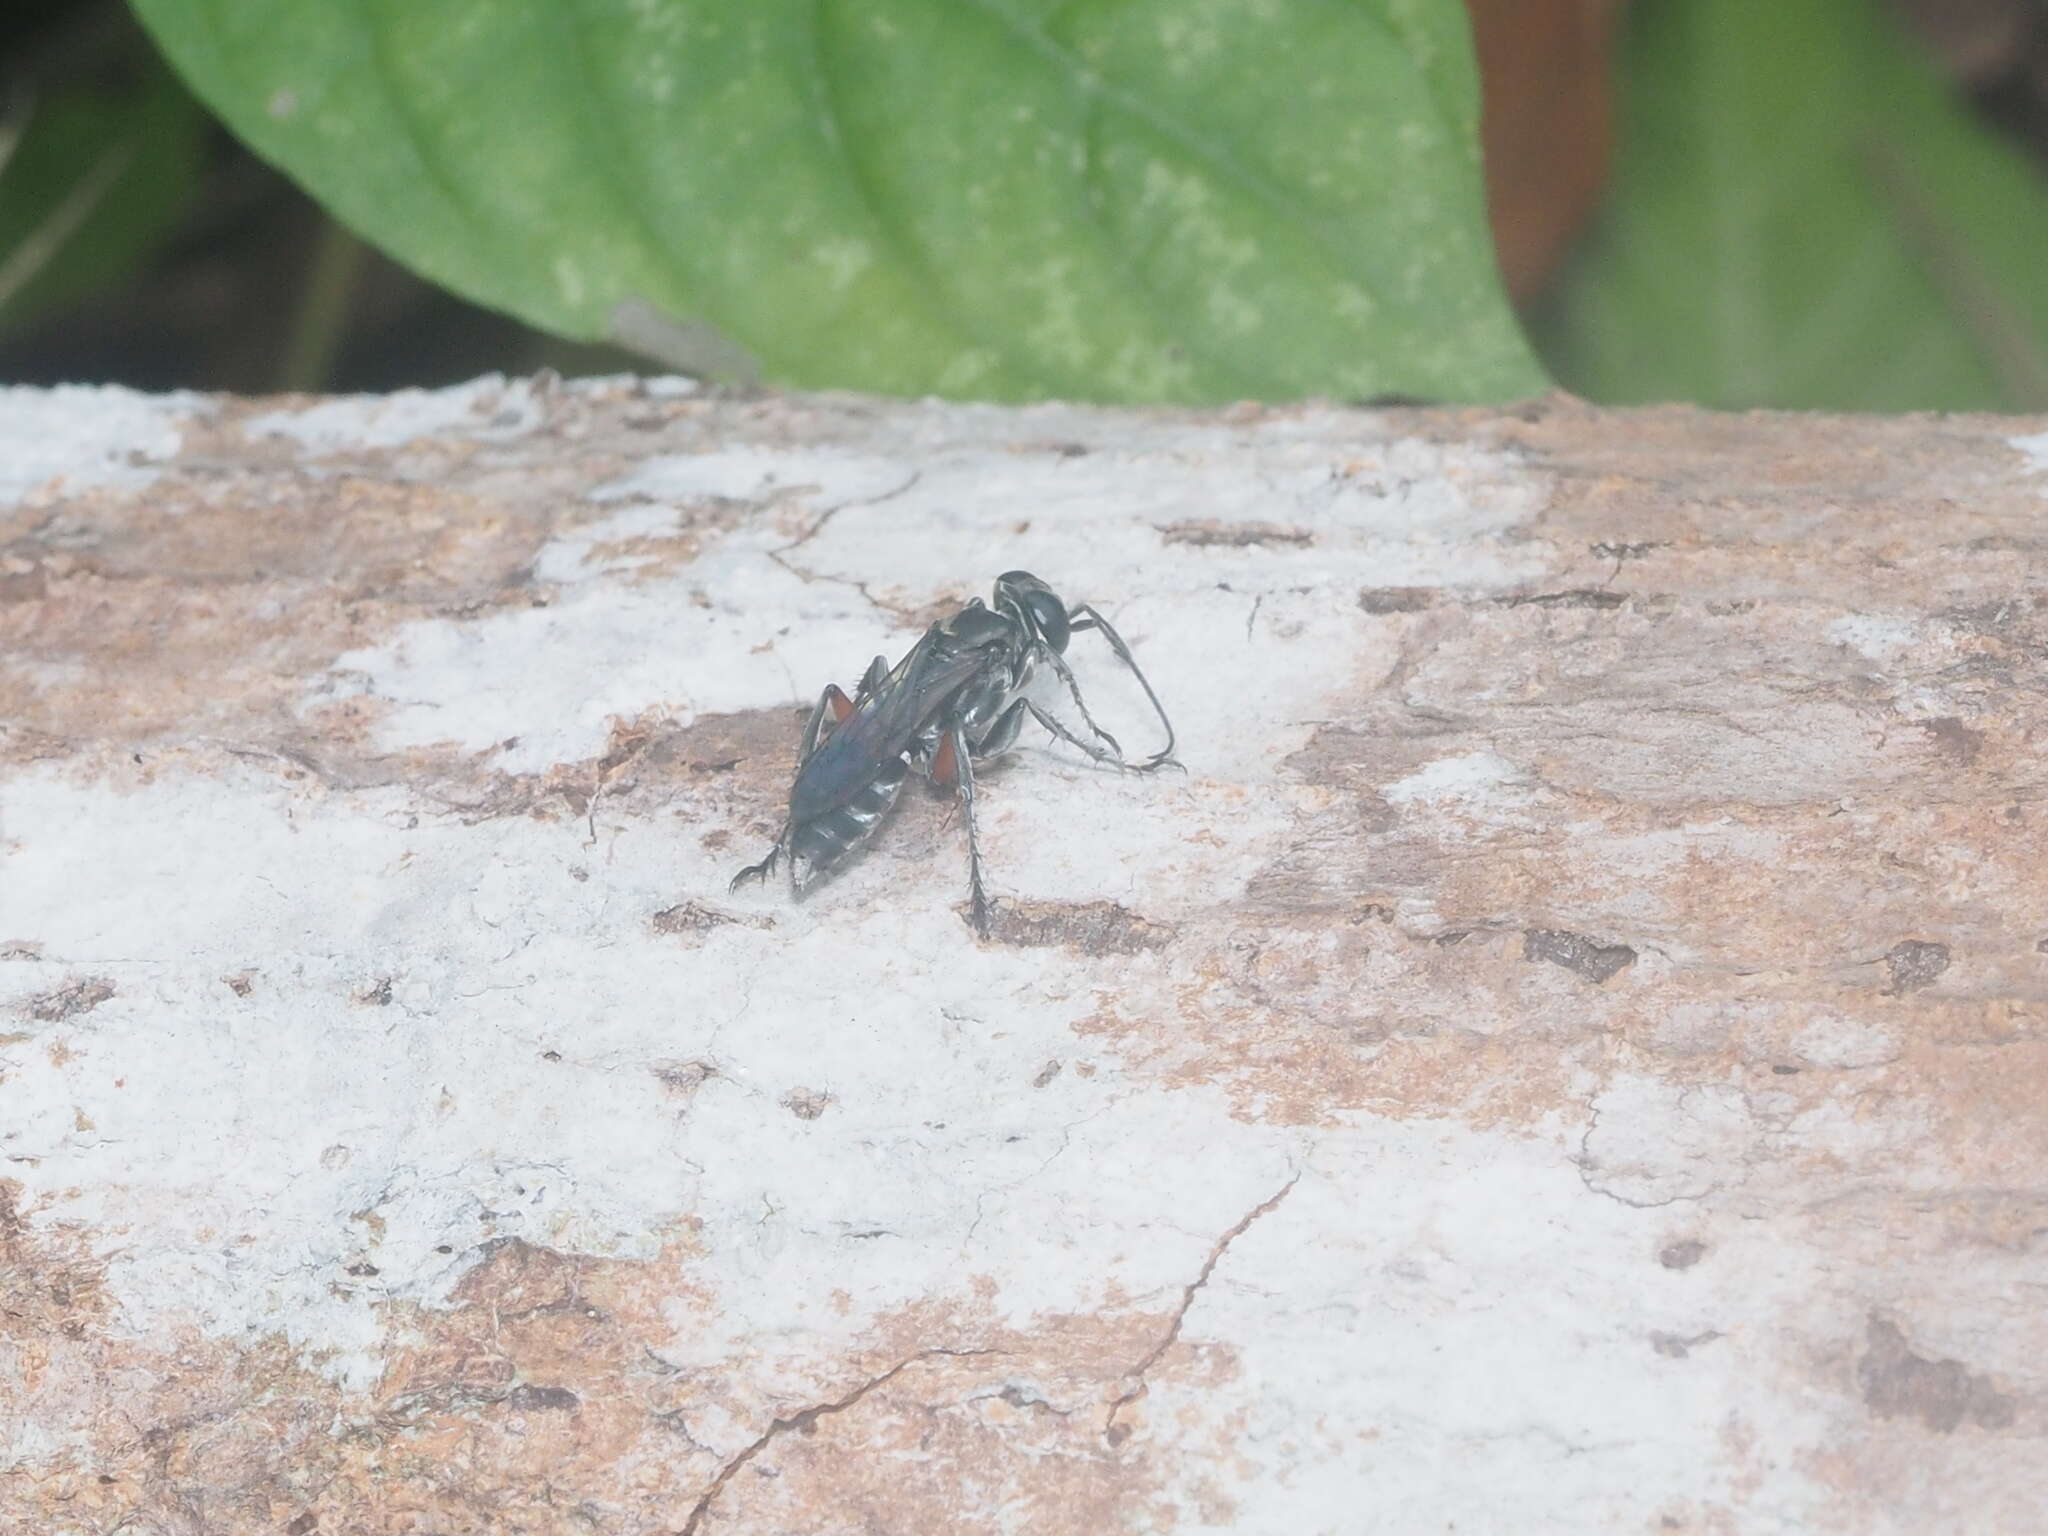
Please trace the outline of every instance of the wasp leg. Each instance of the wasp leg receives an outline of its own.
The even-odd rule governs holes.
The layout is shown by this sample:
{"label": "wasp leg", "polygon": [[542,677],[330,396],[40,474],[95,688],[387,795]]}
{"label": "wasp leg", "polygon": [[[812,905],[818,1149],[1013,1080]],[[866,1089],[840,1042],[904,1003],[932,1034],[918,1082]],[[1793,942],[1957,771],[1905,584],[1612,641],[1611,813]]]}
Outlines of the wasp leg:
{"label": "wasp leg", "polygon": [[815,751],[823,734],[823,726],[828,710],[834,725],[842,724],[854,712],[856,705],[836,684],[827,684],[810,716],[800,741],[797,762],[799,770]]}
{"label": "wasp leg", "polygon": [[1043,653],[1065,685],[1091,732],[1108,746],[1110,755],[1106,756],[1096,749],[1088,748],[1063,730],[1057,733],[1076,744],[1081,745],[1099,760],[1113,761],[1122,766],[1128,766],[1118,740],[1094,720],[1083,699],[1070,668],[1058,653],[1048,650]]}
{"label": "wasp leg", "polygon": [[1004,709],[972,747],[972,756],[976,762],[986,761],[1008,752],[1015,743],[1028,709],[1028,701],[1019,699]]}
{"label": "wasp leg", "polygon": [[1034,702],[1024,701],[1030,713],[1039,723],[1056,737],[1081,750],[1096,761],[1121,769],[1127,769],[1135,766],[1122,757],[1120,751],[1113,751],[1080,737],[1055,717]]}
{"label": "wasp leg", "polygon": [[[950,756],[951,762],[942,766],[956,778],[962,803],[969,850],[970,899],[970,916],[977,934],[984,939],[989,938],[989,904],[984,885],[974,813],[974,789],[972,757],[961,728],[956,724],[948,734],[938,756],[942,758]],[[935,761],[935,775],[942,765]]]}
{"label": "wasp leg", "polygon": [[1122,638],[1108,620],[1089,604],[1076,604],[1069,614],[1072,630],[1099,629],[1120,661],[1124,663],[1138,680],[1166,733],[1166,744],[1144,763],[1133,765],[1138,772],[1149,772],[1165,766],[1182,767],[1173,757],[1176,735],[1162,704]]}
{"label": "wasp leg", "polygon": [[772,873],[781,858],[783,842],[779,839],[764,859],[741,870],[733,877],[728,886],[729,892],[736,891],[749,880],[763,880]]}
{"label": "wasp leg", "polygon": [[886,657],[877,654],[873,659],[857,688],[854,702],[858,704],[875,695],[886,680],[890,670]]}

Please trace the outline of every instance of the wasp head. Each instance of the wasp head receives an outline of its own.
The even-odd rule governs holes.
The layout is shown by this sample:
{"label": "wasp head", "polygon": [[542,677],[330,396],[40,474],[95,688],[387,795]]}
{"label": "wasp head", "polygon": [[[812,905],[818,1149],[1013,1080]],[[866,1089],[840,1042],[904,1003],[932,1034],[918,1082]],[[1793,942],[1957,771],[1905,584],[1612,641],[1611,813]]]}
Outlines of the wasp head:
{"label": "wasp head", "polygon": [[999,611],[1014,610],[1030,629],[1033,635],[1055,652],[1065,652],[1070,636],[1070,621],[1065,605],[1043,581],[1028,572],[1012,571],[1000,575],[995,584],[996,605]]}

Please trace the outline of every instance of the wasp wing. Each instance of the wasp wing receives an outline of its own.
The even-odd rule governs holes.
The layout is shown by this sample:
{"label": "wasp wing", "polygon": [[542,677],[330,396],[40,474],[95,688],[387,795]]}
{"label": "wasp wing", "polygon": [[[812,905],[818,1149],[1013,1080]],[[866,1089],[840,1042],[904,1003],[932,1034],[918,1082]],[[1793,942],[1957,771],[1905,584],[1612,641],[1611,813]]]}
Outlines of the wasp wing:
{"label": "wasp wing", "polygon": [[880,770],[914,741],[934,717],[987,660],[980,652],[948,653],[936,643],[936,634],[929,631],[867,699],[823,740],[801,766],[791,793],[790,818],[792,825],[801,825],[843,806],[875,779]]}

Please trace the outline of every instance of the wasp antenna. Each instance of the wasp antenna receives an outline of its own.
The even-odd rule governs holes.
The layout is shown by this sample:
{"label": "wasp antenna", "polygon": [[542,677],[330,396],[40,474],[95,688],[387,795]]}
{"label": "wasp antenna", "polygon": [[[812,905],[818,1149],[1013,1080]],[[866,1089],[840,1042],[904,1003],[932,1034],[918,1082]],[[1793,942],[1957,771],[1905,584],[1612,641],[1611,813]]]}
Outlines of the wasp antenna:
{"label": "wasp antenna", "polygon": [[1177,738],[1173,726],[1154,690],[1123,639],[1110,622],[1089,604],[1080,603],[1071,611],[1075,619],[1071,626],[1074,630],[1100,629],[1118,658],[1135,676],[1166,732],[1166,744],[1140,767],[1138,771],[1150,771],[1168,765],[1185,768],[1172,757]]}

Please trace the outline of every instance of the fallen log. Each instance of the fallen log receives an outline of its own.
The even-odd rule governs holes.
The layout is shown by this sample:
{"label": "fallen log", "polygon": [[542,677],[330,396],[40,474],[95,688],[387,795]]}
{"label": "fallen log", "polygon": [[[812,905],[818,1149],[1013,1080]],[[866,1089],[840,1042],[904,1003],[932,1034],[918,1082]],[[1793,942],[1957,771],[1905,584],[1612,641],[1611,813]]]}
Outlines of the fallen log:
{"label": "fallen log", "polygon": [[[1143,413],[701,393],[671,381],[485,381],[453,391],[313,402],[12,391],[0,403],[0,1528],[27,1530],[600,1532],[2028,1529],[2048,1502],[2048,1115],[2048,433],[2038,421],[1597,411],[1563,399],[1503,412],[1302,408]],[[912,792],[862,857],[803,899],[726,884],[776,833],[808,705],[1016,566],[1111,614],[1173,714],[1186,775],[1118,776],[1035,734],[978,789],[996,926],[985,943],[966,924],[963,829],[945,799]],[[1084,635],[1070,653],[1112,728],[1143,750],[1144,702]]]}

